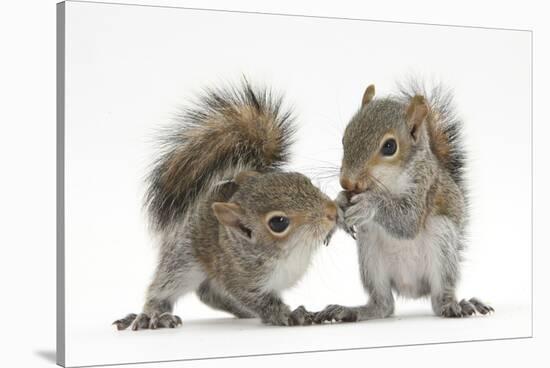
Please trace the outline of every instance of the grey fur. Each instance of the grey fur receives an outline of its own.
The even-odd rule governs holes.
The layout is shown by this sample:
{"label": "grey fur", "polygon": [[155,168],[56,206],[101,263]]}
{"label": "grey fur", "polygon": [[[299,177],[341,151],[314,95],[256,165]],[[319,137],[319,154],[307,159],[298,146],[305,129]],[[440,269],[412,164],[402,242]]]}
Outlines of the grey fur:
{"label": "grey fur", "polygon": [[[172,328],[181,324],[181,318],[172,314],[175,302],[182,296],[194,290],[205,304],[243,318],[259,317],[264,323],[285,326],[311,324],[314,316],[301,307],[293,311],[281,300],[280,292],[296,283],[306,270],[314,251],[333,231],[336,225],[337,206],[302,174],[281,171],[279,167],[286,161],[294,129],[290,113],[282,110],[281,99],[272,97],[268,91],[253,88],[246,80],[241,87],[207,91],[198,107],[187,111],[180,119],[176,128],[169,130],[164,151],[150,174],[146,203],[154,229],[158,232],[161,244],[158,264],[152,281],[148,288],[142,314],[128,316],[114,322],[118,329]],[[283,236],[271,231],[267,224],[272,212],[288,217],[291,225]]]}
{"label": "grey fur", "polygon": [[464,196],[466,196],[466,189],[464,181],[464,171],[466,164],[466,153],[464,148],[462,131],[463,129],[463,123],[456,111],[453,92],[441,84],[434,85],[433,88],[429,88],[418,80],[411,79],[406,83],[398,84],[399,94],[394,97],[403,104],[408,103],[414,96],[419,95],[426,97],[432,107],[432,110],[439,115],[438,122],[438,126],[446,136],[449,145],[451,149],[448,159],[441,162],[445,169],[460,188]]}
{"label": "grey fur", "polygon": [[[455,291],[460,275],[460,264],[464,247],[467,215],[467,205],[464,178],[464,151],[461,144],[461,124],[452,107],[452,94],[439,86],[426,93],[426,89],[414,82],[401,88],[401,94],[378,99],[364,98],[365,103],[353,117],[347,127],[343,138],[344,154],[341,175],[342,185],[361,189],[360,193],[342,192],[335,200],[344,212],[344,222],[348,227],[356,229],[361,278],[369,299],[365,306],[351,307],[332,305],[316,315],[315,321],[357,321],[391,316],[394,311],[394,292],[402,296],[416,298],[431,296],[434,314],[445,317],[463,317],[478,313],[484,314],[494,310],[476,299],[457,301]],[[384,157],[379,150],[388,137],[396,139],[399,148],[394,156]]]}
{"label": "grey fur", "polygon": [[215,285],[215,283],[211,280],[207,280],[202,283],[197,291],[197,294],[200,300],[204,303],[215,309],[228,312],[234,315],[238,318],[253,318],[257,316],[254,313],[246,308],[220,287]]}

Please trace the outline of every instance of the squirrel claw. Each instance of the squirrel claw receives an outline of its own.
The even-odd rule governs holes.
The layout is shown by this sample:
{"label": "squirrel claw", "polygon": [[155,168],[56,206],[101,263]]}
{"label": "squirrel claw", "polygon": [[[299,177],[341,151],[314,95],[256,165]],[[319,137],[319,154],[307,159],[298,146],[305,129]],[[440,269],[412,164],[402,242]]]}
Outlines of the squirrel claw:
{"label": "squirrel claw", "polygon": [[356,230],[355,226],[351,226],[349,229],[350,231],[349,233],[354,240],[356,240]]}
{"label": "squirrel claw", "polygon": [[494,308],[480,301],[480,300],[476,298],[472,298],[468,300],[475,308],[477,312],[483,315],[485,315],[489,313],[494,312]]}
{"label": "squirrel claw", "polygon": [[150,315],[141,312],[139,315],[132,313],[125,317],[114,322],[113,323],[119,331],[129,328],[135,331],[143,329],[172,328],[182,325],[182,321],[180,317],[169,313],[164,313],[160,314],[154,313]]}
{"label": "squirrel claw", "polygon": [[335,227],[333,227],[328,233],[323,242],[324,245],[327,246],[328,246],[333,236],[336,231],[337,228]]}
{"label": "squirrel claw", "polygon": [[313,322],[316,324],[320,324],[326,322],[355,322],[359,320],[358,316],[358,312],[356,308],[352,308],[339,305],[329,305],[323,310],[319,312],[315,313]]}
{"label": "squirrel claw", "polygon": [[323,244],[326,246],[328,246],[333,235],[335,231],[334,229],[333,229],[329,231],[329,232],[323,241]]}
{"label": "squirrel claw", "polygon": [[136,314],[132,313],[131,313],[126,316],[113,322],[112,325],[115,325],[118,331],[124,330],[125,329],[129,327],[133,323],[137,316]]}
{"label": "squirrel claw", "polygon": [[344,225],[343,230],[347,233],[355,240],[356,240],[356,231],[355,226],[345,226]]}

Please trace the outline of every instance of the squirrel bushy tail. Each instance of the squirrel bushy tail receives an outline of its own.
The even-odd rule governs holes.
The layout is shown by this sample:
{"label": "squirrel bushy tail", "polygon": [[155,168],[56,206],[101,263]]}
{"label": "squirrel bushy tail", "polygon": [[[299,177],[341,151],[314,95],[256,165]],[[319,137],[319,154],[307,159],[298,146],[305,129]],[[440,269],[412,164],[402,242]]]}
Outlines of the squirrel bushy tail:
{"label": "squirrel bushy tail", "polygon": [[466,161],[465,152],[462,140],[463,123],[458,117],[455,111],[452,91],[439,84],[430,89],[417,80],[409,80],[408,83],[399,85],[400,98],[407,102],[416,95],[423,95],[429,106],[429,110],[427,119],[431,150],[455,182],[464,190],[464,170]]}
{"label": "squirrel bushy tail", "polygon": [[232,177],[240,171],[249,170],[264,172],[275,169],[287,162],[294,129],[292,112],[282,108],[282,98],[273,95],[271,91],[265,88],[254,88],[244,77],[241,85],[218,89],[207,89],[192,108],[185,109],[177,118],[175,126],[168,129],[161,142],[161,153],[147,179],[148,187],[145,197],[145,205],[148,211],[153,228],[158,231],[168,228],[183,217],[188,210],[199,200],[208,194],[218,181]]}

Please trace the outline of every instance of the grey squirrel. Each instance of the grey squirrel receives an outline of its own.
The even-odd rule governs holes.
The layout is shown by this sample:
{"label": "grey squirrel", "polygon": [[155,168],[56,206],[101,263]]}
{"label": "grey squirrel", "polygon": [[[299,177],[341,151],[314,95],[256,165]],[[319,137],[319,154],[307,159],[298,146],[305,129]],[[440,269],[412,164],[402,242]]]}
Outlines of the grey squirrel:
{"label": "grey squirrel", "polygon": [[112,323],[120,330],[130,327],[134,330],[151,328],[176,327],[182,323],[181,318],[172,314],[175,301],[186,293],[196,291],[201,301],[214,308],[229,312],[240,318],[260,317],[264,323],[276,325],[303,325],[312,323],[314,315],[301,306],[293,311],[281,300],[280,292],[294,285],[305,272],[318,245],[329,240],[336,227],[338,207],[302,174],[282,171],[280,167],[287,162],[294,129],[292,112],[283,109],[282,100],[266,89],[254,88],[245,79],[241,86],[207,90],[195,107],[186,110],[178,119],[178,124],[168,131],[162,145],[163,151],[149,176],[145,202],[154,229],[160,238],[159,260],[152,282],[148,288],[142,313],[129,315]]}
{"label": "grey squirrel", "polygon": [[394,311],[394,293],[410,298],[431,297],[432,309],[437,316],[458,317],[470,316],[476,313],[486,314],[495,310],[476,298],[458,301],[455,294],[465,242],[464,238],[468,204],[464,175],[465,154],[461,140],[462,124],[454,112],[452,94],[440,86],[428,92],[420,83],[412,82],[402,87],[397,95],[374,99],[375,87],[371,84],[364,93],[361,106],[347,126],[343,138],[344,152],[340,174],[340,183],[344,190],[338,196],[336,201],[344,212],[343,222],[356,230],[361,280],[369,297],[367,305],[356,307],[330,305],[315,315],[315,322],[334,321],[350,322],[391,316]]}

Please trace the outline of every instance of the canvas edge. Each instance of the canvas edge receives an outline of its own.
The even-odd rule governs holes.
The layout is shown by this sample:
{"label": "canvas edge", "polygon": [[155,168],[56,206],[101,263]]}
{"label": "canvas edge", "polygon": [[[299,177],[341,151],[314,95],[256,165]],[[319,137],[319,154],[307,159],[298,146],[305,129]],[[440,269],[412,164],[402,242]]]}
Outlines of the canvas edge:
{"label": "canvas edge", "polygon": [[[533,29],[520,29],[449,24],[425,23],[354,18],[278,13],[260,12],[241,10],[198,8],[179,6],[148,5],[132,3],[122,3],[103,1],[69,0],[56,3],[56,235],[57,257],[56,270],[57,274],[56,293],[56,364],[66,368],[65,271],[65,114],[66,28],[66,2],[127,6],[142,6],[190,10],[235,13],[303,17],[321,19],[330,19],[418,25],[465,28],[485,29],[499,31],[525,32],[529,35],[530,51],[530,106],[531,194],[531,328],[530,335],[522,336],[474,340],[458,340],[454,341],[382,346],[372,346],[351,348],[273,353],[242,355],[217,356],[205,358],[198,358],[106,364],[102,366],[172,362],[198,361],[202,360],[285,355],[290,354],[302,354],[387,348],[476,342],[529,339],[534,337],[534,277],[533,273],[534,247],[533,235],[534,217],[534,191],[533,102],[534,60],[533,62],[534,34]],[[80,367],[94,367],[99,365],[85,365]]]}
{"label": "canvas edge", "polygon": [[56,3],[56,250],[57,254],[56,261],[56,363],[64,367],[66,362],[65,345],[65,238],[65,180],[64,182],[65,166],[65,74],[65,2]]}

